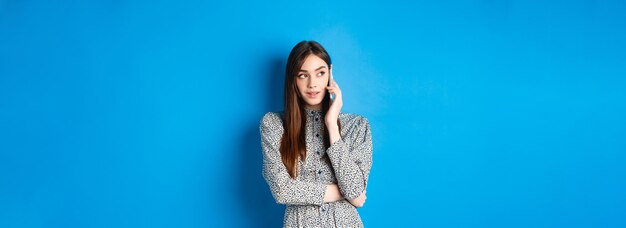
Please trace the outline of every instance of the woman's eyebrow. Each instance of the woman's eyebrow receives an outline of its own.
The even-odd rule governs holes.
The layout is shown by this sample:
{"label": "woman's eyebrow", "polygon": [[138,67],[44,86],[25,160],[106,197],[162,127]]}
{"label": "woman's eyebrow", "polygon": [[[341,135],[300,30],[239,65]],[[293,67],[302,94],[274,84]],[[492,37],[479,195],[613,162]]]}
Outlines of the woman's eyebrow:
{"label": "woman's eyebrow", "polygon": [[318,71],[324,68],[326,68],[326,66],[322,66],[318,67],[315,71]]}
{"label": "woman's eyebrow", "polygon": [[[318,71],[324,68],[326,68],[326,66],[321,66],[319,67],[315,70],[313,71]],[[301,69],[300,68],[300,72],[309,72],[307,70]]]}

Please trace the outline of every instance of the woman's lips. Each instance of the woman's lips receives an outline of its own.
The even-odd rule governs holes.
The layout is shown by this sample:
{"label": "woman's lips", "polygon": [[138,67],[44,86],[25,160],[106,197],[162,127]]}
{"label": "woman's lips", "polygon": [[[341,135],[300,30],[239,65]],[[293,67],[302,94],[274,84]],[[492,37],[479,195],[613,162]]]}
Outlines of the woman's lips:
{"label": "woman's lips", "polygon": [[320,92],[308,92],[306,93],[309,98],[316,98]]}

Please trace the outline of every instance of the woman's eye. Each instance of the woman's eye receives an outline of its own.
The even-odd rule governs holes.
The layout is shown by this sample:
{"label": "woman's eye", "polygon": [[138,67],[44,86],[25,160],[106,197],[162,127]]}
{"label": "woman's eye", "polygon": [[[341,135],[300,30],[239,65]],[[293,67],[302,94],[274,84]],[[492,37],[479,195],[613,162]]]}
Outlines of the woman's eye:
{"label": "woman's eye", "polygon": [[299,77],[298,78],[304,79],[305,77],[306,79],[306,74],[301,74],[297,76]]}
{"label": "woman's eye", "polygon": [[320,72],[319,71],[318,76],[322,76],[326,73],[324,72]]}

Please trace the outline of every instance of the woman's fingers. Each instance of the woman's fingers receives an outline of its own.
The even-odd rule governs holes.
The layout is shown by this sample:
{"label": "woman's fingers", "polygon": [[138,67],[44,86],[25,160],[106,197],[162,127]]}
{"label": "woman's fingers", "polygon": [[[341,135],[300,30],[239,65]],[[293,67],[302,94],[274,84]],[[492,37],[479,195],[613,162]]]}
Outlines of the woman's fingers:
{"label": "woman's fingers", "polygon": [[332,85],[337,88],[339,88],[338,84],[337,83],[333,78],[332,81]]}
{"label": "woman's fingers", "polygon": [[330,86],[326,86],[328,87],[332,87],[339,88],[339,87],[336,81],[332,78],[330,79],[330,83],[331,81]]}
{"label": "woman's fingers", "polygon": [[325,119],[327,123],[336,123],[342,106],[342,100],[341,91],[336,82],[332,76],[332,67],[331,70],[331,76],[329,84],[329,86],[326,86],[326,89],[330,95],[330,102],[329,100],[330,105],[329,109],[326,115]]}
{"label": "woman's fingers", "polygon": [[365,193],[362,193],[360,196],[352,200],[351,201],[352,204],[356,207],[363,207],[364,204],[366,200],[366,196]]}
{"label": "woman's fingers", "polygon": [[341,92],[340,89],[335,81],[333,79],[333,83],[331,83],[335,85],[331,86],[328,86],[326,87],[329,92],[336,92],[340,93]]}
{"label": "woman's fingers", "polygon": [[333,86],[334,84],[333,70],[331,66],[330,73],[330,79],[329,79],[330,81],[329,86]]}

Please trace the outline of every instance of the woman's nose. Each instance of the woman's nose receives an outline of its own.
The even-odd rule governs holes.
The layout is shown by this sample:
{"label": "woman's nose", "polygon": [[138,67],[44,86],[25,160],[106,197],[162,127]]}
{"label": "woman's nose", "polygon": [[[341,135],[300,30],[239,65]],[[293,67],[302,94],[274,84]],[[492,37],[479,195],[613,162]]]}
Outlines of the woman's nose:
{"label": "woman's nose", "polygon": [[313,79],[309,79],[308,86],[310,88],[315,88],[317,87],[316,84]]}

